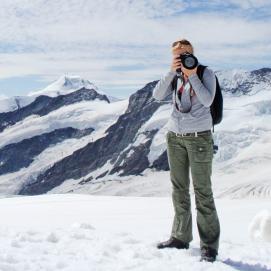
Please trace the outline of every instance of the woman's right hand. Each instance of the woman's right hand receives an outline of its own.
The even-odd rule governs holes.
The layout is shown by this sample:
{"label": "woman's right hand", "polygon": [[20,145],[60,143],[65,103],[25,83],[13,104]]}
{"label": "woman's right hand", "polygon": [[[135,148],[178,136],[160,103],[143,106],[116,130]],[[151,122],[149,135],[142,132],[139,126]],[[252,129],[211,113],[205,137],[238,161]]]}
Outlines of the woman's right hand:
{"label": "woman's right hand", "polygon": [[182,66],[181,61],[179,57],[179,55],[173,55],[173,57],[171,67],[171,71],[176,71],[177,69],[181,69]]}

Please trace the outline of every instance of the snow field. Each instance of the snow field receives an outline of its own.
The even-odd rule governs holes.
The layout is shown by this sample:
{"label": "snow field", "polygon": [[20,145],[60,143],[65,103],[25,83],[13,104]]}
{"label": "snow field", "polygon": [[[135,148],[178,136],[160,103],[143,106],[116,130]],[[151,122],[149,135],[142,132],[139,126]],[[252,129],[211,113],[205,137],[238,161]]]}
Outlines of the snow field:
{"label": "snow field", "polygon": [[173,216],[173,208],[170,198],[96,196],[72,194],[55,194],[51,195],[5,198],[0,199],[0,215],[1,219],[0,232],[0,271],[35,270],[67,270],[71,271],[100,270],[118,271],[125,270],[171,270],[175,271],[186,270],[243,270],[264,271],[271,270],[271,243],[263,240],[251,241],[249,235],[248,226],[252,219],[265,208],[271,208],[269,201],[263,200],[216,200],[221,226],[221,240],[218,258],[214,264],[199,261],[200,257],[199,242],[195,220],[195,205],[192,205],[194,238],[188,250],[167,249],[161,250],[156,249],[156,242],[168,239]]}

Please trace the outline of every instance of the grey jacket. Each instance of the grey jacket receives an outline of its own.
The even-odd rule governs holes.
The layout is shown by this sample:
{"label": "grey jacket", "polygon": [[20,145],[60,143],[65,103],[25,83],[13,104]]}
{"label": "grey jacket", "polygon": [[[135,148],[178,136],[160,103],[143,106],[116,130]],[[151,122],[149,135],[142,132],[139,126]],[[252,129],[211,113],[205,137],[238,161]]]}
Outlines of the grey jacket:
{"label": "grey jacket", "polygon": [[171,71],[161,78],[157,84],[153,91],[153,97],[157,100],[161,101],[166,97],[171,94],[172,95],[173,109],[169,120],[167,126],[168,130],[179,133],[196,132],[208,130],[212,129],[212,117],[210,111],[210,105],[211,105],[215,95],[216,85],[216,81],[214,72],[210,68],[205,68],[203,75],[202,82],[201,81],[196,74],[190,75],[188,79],[196,95],[192,95],[192,106],[191,111],[187,113],[183,113],[177,110],[175,106],[175,96],[171,84],[176,72]]}

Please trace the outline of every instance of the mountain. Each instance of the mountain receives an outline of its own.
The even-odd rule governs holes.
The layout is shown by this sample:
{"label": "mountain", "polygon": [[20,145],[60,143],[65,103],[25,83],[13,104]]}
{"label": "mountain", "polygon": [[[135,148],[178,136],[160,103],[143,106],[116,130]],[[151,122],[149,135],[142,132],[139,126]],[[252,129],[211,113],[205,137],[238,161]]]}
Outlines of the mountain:
{"label": "mountain", "polygon": [[[98,88],[92,83],[88,80],[86,80],[78,76],[69,76],[63,75],[51,84],[45,88],[39,91],[30,92],[28,95],[38,97],[36,96],[44,95],[48,96],[53,97],[61,95],[65,95],[75,91],[76,90],[83,88],[88,89],[92,89],[98,92]],[[100,90],[99,93],[104,94]]]}
{"label": "mountain", "polygon": [[[101,95],[105,95],[105,93],[101,91],[92,83],[88,80],[83,79],[78,76],[69,76],[63,75],[51,84],[45,88],[41,90],[31,92],[26,96],[16,96],[12,97],[0,96],[0,113],[11,112],[22,108],[28,105],[34,101],[38,96],[54,97],[66,95],[76,91],[80,89],[86,89],[93,90]],[[107,96],[107,99],[112,102],[119,101],[119,99],[111,96]]]}
{"label": "mountain", "polygon": [[[160,105],[157,103],[149,103],[152,97],[152,90],[156,82],[148,84],[142,89],[130,96],[128,107],[124,114],[120,116],[116,123],[111,126],[105,131],[106,136],[88,144],[83,148],[76,151],[71,155],[63,159],[42,174],[33,182],[26,183],[19,193],[22,194],[38,194],[45,193],[69,179],[78,179],[85,176],[90,172],[106,166],[96,179],[100,178],[108,174],[113,174],[117,172],[120,176],[125,175],[132,175],[140,173],[149,166],[147,156],[149,147],[153,137],[157,130],[147,132],[141,134],[145,136],[143,144],[141,138],[140,145],[129,146],[134,141],[139,129],[148,121]],[[92,180],[93,176],[82,181],[85,183]],[[131,152],[131,153],[127,160],[127,154]]]}
{"label": "mountain", "polygon": [[[96,97],[92,100],[84,100],[83,89],[56,96],[37,96],[37,99],[47,99],[39,106],[34,102],[30,108],[23,108],[20,115],[5,115],[1,120],[0,127],[4,127],[0,136],[0,159],[3,169],[0,178],[0,193],[19,194],[65,193],[69,192],[126,195],[168,195],[170,191],[169,183],[167,155],[165,141],[165,134],[167,130],[167,123],[172,107],[170,98],[164,102],[155,101],[152,97],[152,92],[157,80],[147,84],[130,96],[127,100],[117,101],[113,103],[105,96],[92,89],[87,97]],[[214,190],[216,197],[271,197],[270,171],[269,166],[271,158],[270,150],[271,144],[269,139],[271,131],[270,117],[271,109],[271,69],[264,68],[253,71],[218,71],[217,73],[224,95],[224,118],[222,123],[215,127],[214,139],[219,148],[214,160],[213,180]],[[25,144],[29,158],[24,158],[19,164],[25,167],[15,168],[5,162],[3,157],[10,157],[6,160],[12,161],[12,155],[6,156],[7,150],[13,154],[17,148],[21,150],[21,141],[28,139],[38,142],[43,134],[45,138],[51,138],[52,144],[47,141],[44,147],[35,152],[29,148],[31,141]],[[81,133],[82,137],[67,136],[60,142],[51,134],[55,129],[71,127],[80,131],[75,130],[71,135]],[[15,120],[8,127],[4,124],[11,119]],[[163,183],[159,181],[162,177],[167,180]]]}
{"label": "mountain", "polygon": [[[78,76],[71,76],[63,75],[54,82],[45,88],[39,91],[30,92],[28,95],[38,97],[36,96],[44,95],[52,97],[55,97],[61,95],[66,95],[80,89],[92,89],[99,93],[100,94],[105,96],[105,93],[97,88],[93,83],[88,80],[82,78]],[[108,100],[112,102],[118,101],[121,100],[115,97],[106,95]]]}
{"label": "mountain", "polygon": [[[87,88],[93,86],[89,83],[79,84],[85,80],[70,80],[66,77],[64,82],[61,77],[57,82],[61,82],[64,84],[58,84],[60,88],[57,95],[47,96],[43,94],[48,94],[48,89],[54,91],[53,87],[48,88],[40,95],[35,94],[35,98],[31,103],[12,111],[4,112],[0,113],[0,194],[12,193],[9,188],[13,191],[13,186],[16,187],[28,178],[32,178],[64,156],[83,146],[101,136],[109,125],[115,122],[117,118],[125,109],[127,101],[115,99],[115,102],[111,102],[105,94],[98,93],[96,88]],[[68,86],[67,82],[74,82],[73,87],[69,84],[69,91],[65,92]]]}
{"label": "mountain", "polygon": [[17,109],[13,111],[4,113],[0,113],[0,131],[3,131],[6,127],[11,126],[24,119],[32,115],[44,116],[64,106],[74,104],[83,101],[91,101],[96,99],[103,100],[109,103],[111,103],[105,95],[98,94],[96,90],[92,89],[87,89],[83,87],[79,89],[68,94],[62,95],[61,94],[55,97],[45,96],[47,95],[42,95],[38,96],[35,100],[26,106]]}
{"label": "mountain", "polygon": [[3,96],[1,97],[0,98],[0,113],[14,111],[18,109],[27,105],[35,100],[35,97],[31,96],[17,96],[11,97]]}
{"label": "mountain", "polygon": [[266,88],[270,88],[271,82],[271,68],[262,68],[262,69],[251,71],[238,70],[220,71],[216,72],[225,93],[228,93],[236,95],[242,95],[244,94],[253,95]]}
{"label": "mountain", "polygon": [[[70,127],[65,128],[56,129],[51,132],[41,134],[21,141],[17,143],[12,143],[7,145],[0,149],[0,159],[1,161],[0,174],[15,172],[22,168],[30,165],[34,161],[35,157],[51,145],[54,145],[60,142],[70,138],[80,138],[90,134],[95,130],[92,128],[88,128],[81,130]],[[20,155],[13,155],[18,154]]]}

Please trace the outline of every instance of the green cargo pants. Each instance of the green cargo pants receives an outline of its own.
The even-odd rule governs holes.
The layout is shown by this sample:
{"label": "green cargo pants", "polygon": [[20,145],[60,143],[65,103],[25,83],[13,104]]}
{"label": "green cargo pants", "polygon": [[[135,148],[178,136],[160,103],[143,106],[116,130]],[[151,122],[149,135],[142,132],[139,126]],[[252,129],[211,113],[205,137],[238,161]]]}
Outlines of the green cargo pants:
{"label": "green cargo pants", "polygon": [[197,215],[197,225],[200,238],[200,247],[207,246],[217,250],[219,245],[220,227],[219,221],[213,197],[211,182],[213,151],[213,139],[212,134],[198,135],[198,137],[190,136],[180,137],[173,132],[169,131],[166,136],[168,160],[170,169],[170,177],[172,184],[172,198],[175,213],[172,228],[171,236],[188,243],[193,239],[192,234],[192,227],[191,204],[189,189],[190,184],[189,171],[190,167],[195,195]]}

